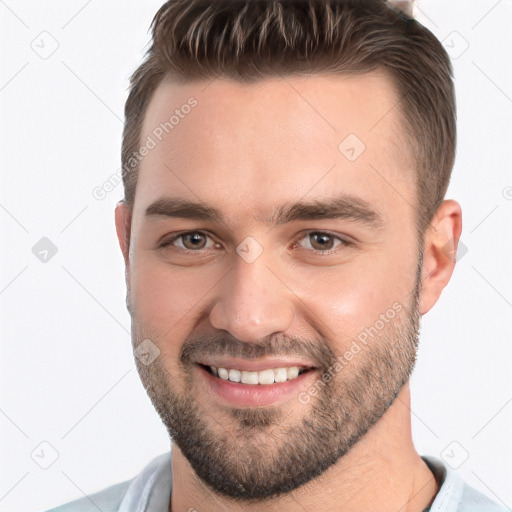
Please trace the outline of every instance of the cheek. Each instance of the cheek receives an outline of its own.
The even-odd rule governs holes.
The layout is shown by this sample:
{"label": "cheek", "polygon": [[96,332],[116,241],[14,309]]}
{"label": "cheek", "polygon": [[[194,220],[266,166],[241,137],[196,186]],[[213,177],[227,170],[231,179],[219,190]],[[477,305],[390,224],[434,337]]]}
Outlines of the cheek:
{"label": "cheek", "polygon": [[130,282],[133,313],[142,324],[147,332],[152,334],[163,343],[168,343],[170,339],[180,342],[187,336],[200,313],[204,308],[209,295],[208,290],[212,290],[221,277],[211,270],[203,269],[190,269],[176,267],[150,256],[143,255],[136,259],[137,263],[131,268]]}
{"label": "cheek", "polygon": [[[307,276],[295,276],[296,282],[310,283],[308,286],[301,285],[303,301],[308,307],[303,309],[303,314],[317,324],[326,338],[336,340],[340,343],[348,343],[366,328],[373,326],[380,317],[398,304],[404,308],[411,300],[409,293],[414,283],[414,272],[405,270],[407,266],[396,265],[391,255],[385,256],[379,255],[379,257],[369,258],[344,266]],[[411,261],[409,267],[415,267]]]}

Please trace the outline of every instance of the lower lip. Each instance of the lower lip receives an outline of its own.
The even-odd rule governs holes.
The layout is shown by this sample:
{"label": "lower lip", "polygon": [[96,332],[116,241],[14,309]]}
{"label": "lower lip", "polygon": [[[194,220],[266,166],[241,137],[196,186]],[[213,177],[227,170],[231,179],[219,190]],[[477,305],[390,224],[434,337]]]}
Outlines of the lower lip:
{"label": "lower lip", "polygon": [[264,385],[258,384],[245,384],[232,382],[228,380],[224,380],[209,373],[205,368],[200,365],[196,365],[202,377],[213,392],[224,400],[236,405],[245,406],[261,406],[275,404],[290,398],[292,396],[297,396],[300,391],[308,388],[310,380],[314,379],[317,372],[313,369],[303,373],[296,378],[285,382]]}

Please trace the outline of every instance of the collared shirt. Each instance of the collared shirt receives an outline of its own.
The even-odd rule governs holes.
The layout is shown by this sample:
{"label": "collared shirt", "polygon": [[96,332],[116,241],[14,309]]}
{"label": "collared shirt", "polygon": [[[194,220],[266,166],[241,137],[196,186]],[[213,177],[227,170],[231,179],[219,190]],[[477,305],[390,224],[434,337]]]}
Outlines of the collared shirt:
{"label": "collared shirt", "polygon": [[[104,512],[168,512],[172,487],[172,477],[171,456],[170,451],[156,457],[133,479],[112,486],[92,495],[68,503],[52,509],[45,512],[96,512],[100,510]],[[439,491],[428,512],[507,512],[508,509],[497,504],[464,482],[459,474],[447,466],[439,459],[429,456],[421,456],[441,484]]]}

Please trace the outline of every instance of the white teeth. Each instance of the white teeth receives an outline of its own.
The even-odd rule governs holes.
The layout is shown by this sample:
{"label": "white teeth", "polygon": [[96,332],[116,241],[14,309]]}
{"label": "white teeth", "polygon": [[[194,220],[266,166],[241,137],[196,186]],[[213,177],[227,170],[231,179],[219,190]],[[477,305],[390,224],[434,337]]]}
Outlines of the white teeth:
{"label": "white teeth", "polygon": [[278,369],[274,369],[274,378],[275,382],[285,382],[287,379],[287,372],[286,368],[276,368]]}
{"label": "white teeth", "polygon": [[299,368],[297,367],[289,367],[286,369],[287,373],[287,379],[289,380],[293,379],[297,377],[299,373]]}
{"label": "white teeth", "polygon": [[258,375],[259,379],[259,384],[273,384],[274,382],[274,373],[273,369],[266,369],[268,370],[264,370],[257,372],[253,372]]}
{"label": "white teeth", "polygon": [[257,371],[249,371],[209,366],[213,374],[224,380],[229,380],[233,382],[240,382],[244,384],[254,385],[259,384],[270,384],[282,382],[295,379],[304,369],[297,367],[287,367],[268,369]]}
{"label": "white teeth", "polygon": [[241,372],[238,370],[234,369],[230,369],[229,372],[228,377],[229,375],[229,380],[233,382],[240,382],[241,380]]}
{"label": "white teeth", "polygon": [[259,382],[258,372],[246,371],[242,371],[241,374],[241,382],[244,384],[258,384]]}

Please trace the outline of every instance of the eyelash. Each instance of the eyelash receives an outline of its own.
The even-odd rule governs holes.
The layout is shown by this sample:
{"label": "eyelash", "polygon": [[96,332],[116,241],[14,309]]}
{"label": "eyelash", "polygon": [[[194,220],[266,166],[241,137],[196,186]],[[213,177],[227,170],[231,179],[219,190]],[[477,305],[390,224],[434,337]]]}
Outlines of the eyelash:
{"label": "eyelash", "polygon": [[[317,234],[326,235],[341,242],[341,247],[349,247],[355,244],[347,239],[342,238],[327,231],[311,230],[304,233],[302,237],[296,240],[292,244],[293,248],[297,247],[298,243],[305,238],[313,234]],[[194,234],[200,234],[212,239],[208,232],[197,230],[180,233],[165,241],[159,245],[159,248],[164,248],[172,245],[177,240],[187,235]],[[340,249],[334,249],[324,250],[301,248],[311,253],[323,256],[331,255]],[[184,249],[179,248],[178,250],[182,253],[189,254],[200,254],[206,251],[210,250],[210,248],[206,249],[200,249],[196,250]]]}

